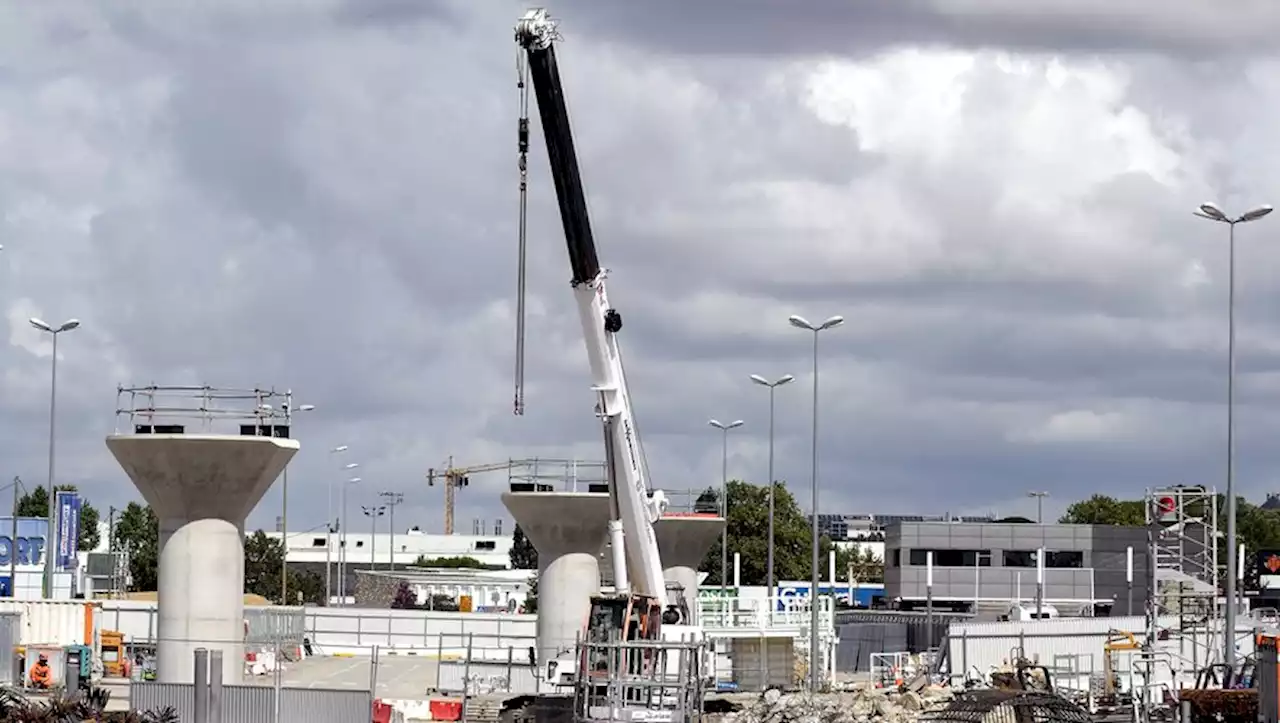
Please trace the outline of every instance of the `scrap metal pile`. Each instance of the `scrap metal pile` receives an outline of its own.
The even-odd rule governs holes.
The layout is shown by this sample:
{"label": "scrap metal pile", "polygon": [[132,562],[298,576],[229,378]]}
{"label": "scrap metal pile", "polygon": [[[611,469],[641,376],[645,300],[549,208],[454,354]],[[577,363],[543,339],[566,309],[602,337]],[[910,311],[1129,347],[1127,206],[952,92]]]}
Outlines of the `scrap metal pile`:
{"label": "scrap metal pile", "polygon": [[943,705],[954,697],[950,688],[928,686],[918,691],[904,691],[877,689],[858,690],[853,692],[812,695],[805,693],[784,694],[776,689],[765,691],[755,703],[739,711],[726,714],[721,720],[725,723],[863,723],[883,721],[887,723],[905,723],[917,719],[924,710]]}

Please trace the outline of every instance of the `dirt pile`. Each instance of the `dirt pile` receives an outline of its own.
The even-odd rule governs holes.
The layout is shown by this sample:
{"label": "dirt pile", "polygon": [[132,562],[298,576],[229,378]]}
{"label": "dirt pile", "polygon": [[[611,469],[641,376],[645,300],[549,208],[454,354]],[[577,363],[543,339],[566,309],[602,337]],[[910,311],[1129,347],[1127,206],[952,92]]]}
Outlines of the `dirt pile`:
{"label": "dirt pile", "polygon": [[902,692],[871,689],[812,696],[806,693],[785,694],[777,690],[766,691],[753,703],[736,712],[725,714],[721,720],[728,723],[911,723],[921,711],[947,703],[954,696],[948,687],[927,686],[915,691]]}

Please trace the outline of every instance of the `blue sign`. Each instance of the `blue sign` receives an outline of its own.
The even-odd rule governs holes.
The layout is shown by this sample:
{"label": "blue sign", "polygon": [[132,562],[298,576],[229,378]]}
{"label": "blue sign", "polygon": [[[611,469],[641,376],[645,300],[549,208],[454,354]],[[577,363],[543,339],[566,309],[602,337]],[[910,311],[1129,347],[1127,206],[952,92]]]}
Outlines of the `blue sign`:
{"label": "blue sign", "polygon": [[55,566],[62,570],[74,570],[78,568],[78,541],[81,501],[77,493],[68,491],[60,491],[55,493],[57,533]]}
{"label": "blue sign", "polygon": [[45,552],[47,548],[46,535],[48,528],[47,520],[40,518],[17,518],[17,544],[12,544],[13,517],[0,517],[0,570],[7,571],[11,564],[30,566],[43,565]]}
{"label": "blue sign", "polygon": [[[832,595],[843,600],[847,600],[852,589],[856,603],[861,606],[868,607],[872,604],[875,598],[884,597],[884,583],[863,583],[852,587],[848,582],[837,582],[834,586],[829,584],[819,584],[819,595]],[[795,597],[800,598],[807,598],[811,587],[805,583],[795,584],[784,583],[779,585],[777,589],[777,595],[781,598]],[[777,604],[779,610],[785,609],[785,599],[780,599]]]}

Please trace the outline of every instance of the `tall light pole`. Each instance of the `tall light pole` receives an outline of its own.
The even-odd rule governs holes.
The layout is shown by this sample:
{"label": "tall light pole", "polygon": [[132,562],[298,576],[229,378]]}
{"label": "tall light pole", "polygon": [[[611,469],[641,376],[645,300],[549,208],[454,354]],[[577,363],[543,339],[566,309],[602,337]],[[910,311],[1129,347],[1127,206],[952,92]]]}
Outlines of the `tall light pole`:
{"label": "tall light pole", "polygon": [[371,555],[370,570],[376,569],[376,532],[377,518],[385,514],[387,509],[386,505],[377,505],[375,506],[362,506],[362,511],[365,516],[371,518],[371,538],[370,553]]}
{"label": "tall light pole", "polygon": [[[289,464],[287,461],[282,473],[282,512],[281,519],[282,535],[281,539],[282,547],[281,581],[281,605],[288,605],[287,599],[288,579],[287,575],[288,539],[288,470]],[[293,413],[313,411],[316,406],[310,404],[292,405],[292,391],[286,394],[288,400],[281,408],[287,424],[292,426],[292,417]],[[270,410],[271,405],[262,405],[265,409]]]}
{"label": "tall light pole", "polygon": [[390,538],[390,556],[389,569],[394,571],[395,555],[394,544],[395,540],[394,511],[395,507],[403,502],[403,493],[388,491],[379,492],[379,496],[386,500],[385,506],[388,510]]}
{"label": "tall light pole", "polygon": [[48,529],[44,553],[45,561],[42,585],[42,596],[47,599],[52,597],[52,582],[54,570],[54,558],[52,542],[56,537],[55,472],[55,451],[57,356],[58,335],[78,328],[81,323],[78,319],[69,319],[56,328],[37,318],[32,318],[28,321],[33,327],[52,336],[52,359],[48,459],[48,498],[47,521]]}
{"label": "tall light pole", "polygon": [[818,340],[821,332],[841,325],[845,321],[842,316],[832,316],[816,326],[798,315],[791,315],[788,320],[792,326],[811,332],[813,336],[813,400],[811,466],[812,473],[811,490],[811,527],[812,547],[811,570],[812,575],[810,596],[811,610],[810,630],[811,634],[810,659],[810,691],[815,693],[820,689],[819,656],[819,588],[820,584],[819,561],[819,492],[818,483],[819,397]]}
{"label": "tall light pole", "polygon": [[1271,205],[1261,205],[1233,219],[1214,203],[1206,201],[1193,214],[1212,221],[1228,224],[1229,229],[1228,244],[1228,345],[1226,482],[1227,552],[1225,596],[1226,601],[1224,663],[1234,665],[1235,659],[1236,582],[1237,552],[1236,497],[1234,493],[1234,466],[1235,444],[1234,436],[1235,354],[1235,225],[1261,219],[1273,211]]}
{"label": "tall light pole", "polygon": [[727,568],[727,531],[728,525],[727,514],[728,510],[727,495],[727,439],[729,430],[739,427],[744,424],[743,420],[736,420],[726,424],[712,418],[707,424],[722,431],[722,482],[720,492],[720,513],[725,522],[722,531],[720,588],[723,594],[726,586]]}
{"label": "tall light pole", "polygon": [[[341,517],[339,523],[339,532],[340,556],[338,569],[339,573],[338,589],[341,600],[341,607],[346,607],[347,553],[348,541],[347,543],[348,516],[347,489],[350,485],[357,484],[363,480],[359,477],[351,477],[343,484],[341,492]],[[359,466],[356,462],[346,465],[346,469],[353,469]]]}
{"label": "tall light pole", "polygon": [[[332,479],[331,475],[326,475],[329,479],[327,489],[326,547],[326,573],[325,577],[326,591],[324,606],[328,606],[333,594],[332,581],[332,537],[336,527],[336,522],[334,514],[334,505],[332,485]],[[330,455],[334,455],[344,453],[350,448],[346,445],[341,445],[330,449]]]}
{"label": "tall light pole", "polygon": [[775,389],[793,381],[794,377],[788,374],[772,381],[760,375],[751,375],[750,379],[755,383],[769,388],[768,468],[768,532],[766,574],[768,603],[770,611],[774,610],[775,580],[774,553],[775,549],[775,485],[774,472],[775,450]]}
{"label": "tall light pole", "polygon": [[1026,496],[1037,499],[1037,516],[1036,520],[1037,524],[1043,524],[1043,499],[1051,494],[1047,491],[1029,491]]}

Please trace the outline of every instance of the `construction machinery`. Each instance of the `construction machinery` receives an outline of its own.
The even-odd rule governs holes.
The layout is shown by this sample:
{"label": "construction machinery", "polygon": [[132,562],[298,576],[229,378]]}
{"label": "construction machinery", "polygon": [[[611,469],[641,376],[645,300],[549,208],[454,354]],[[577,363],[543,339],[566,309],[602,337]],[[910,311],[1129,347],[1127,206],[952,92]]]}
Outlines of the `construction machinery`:
{"label": "construction machinery", "polygon": [[[687,721],[701,716],[701,632],[685,623],[681,608],[670,604],[654,528],[667,503],[662,491],[651,491],[627,383],[618,338],[624,321],[606,293],[607,270],[600,267],[554,48],[559,36],[556,22],[541,8],[528,11],[515,26],[515,38],[520,50],[518,146],[521,181],[519,312],[523,309],[527,154],[529,149],[528,80],[532,81],[567,246],[571,272],[570,285],[577,305],[589,363],[596,414],[603,426],[611,510],[608,531],[614,575],[613,593],[593,595],[582,641],[573,660],[556,661],[575,668],[574,718],[585,721],[612,720]],[[523,320],[518,321],[515,413],[523,413]]]}
{"label": "construction machinery", "polygon": [[456,490],[469,485],[469,475],[477,473],[481,473],[505,469],[509,469],[512,464],[510,460],[505,462],[476,465],[460,468],[453,467],[453,456],[450,456],[445,469],[441,470],[430,468],[427,475],[428,485],[433,487],[437,479],[440,479],[445,489],[444,524],[444,535],[454,535],[454,521],[456,501]]}

